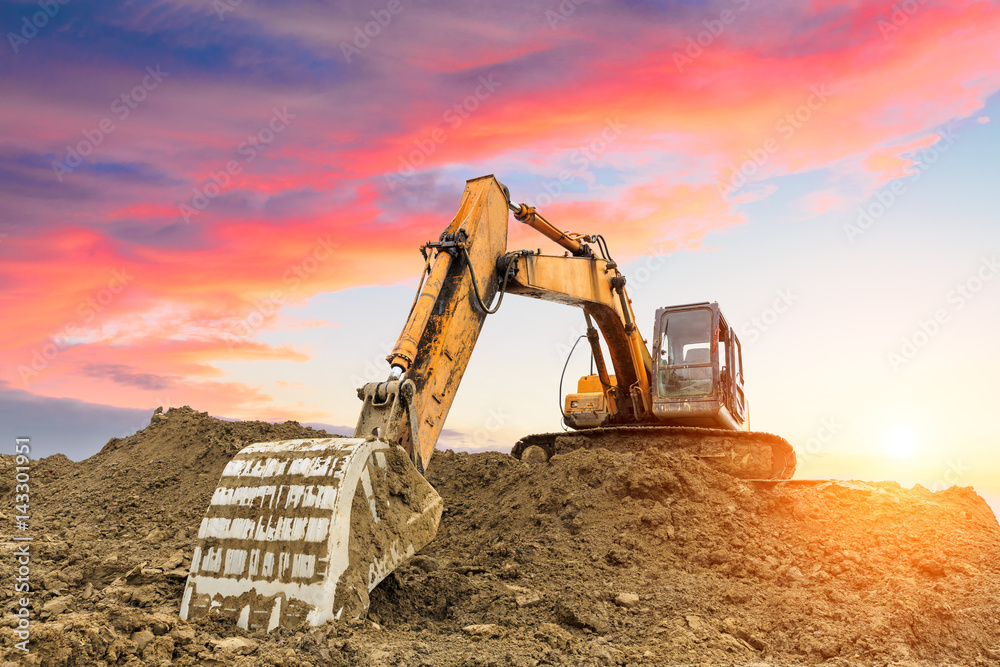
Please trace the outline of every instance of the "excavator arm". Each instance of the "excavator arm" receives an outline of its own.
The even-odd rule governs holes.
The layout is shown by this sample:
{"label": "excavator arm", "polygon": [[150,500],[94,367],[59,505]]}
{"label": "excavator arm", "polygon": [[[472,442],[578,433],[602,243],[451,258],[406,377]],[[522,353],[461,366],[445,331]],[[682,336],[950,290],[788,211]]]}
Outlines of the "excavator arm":
{"label": "excavator arm", "polygon": [[603,355],[591,321],[595,321],[608,347],[617,382],[614,386],[608,377],[600,377],[611,406],[611,419],[623,423],[638,423],[648,418],[651,410],[649,386],[652,362],[645,342],[640,335],[624,285],[624,279],[609,260],[593,257],[565,257],[534,254],[516,257],[516,272],[507,291],[513,293],[581,308],[586,315],[591,348],[599,369],[604,366]]}
{"label": "excavator arm", "polygon": [[[511,205],[507,191],[492,175],[468,181],[458,213],[437,241],[421,247],[427,258],[426,276],[399,339],[388,358],[392,380],[367,385],[358,391],[364,402],[355,437],[374,435],[407,450],[420,472],[427,466],[490,307],[498,290],[582,308],[589,323],[595,320],[606,341],[617,381],[614,386],[605,372],[603,379],[614,420],[637,423],[651,411],[649,384],[652,362],[646,345],[639,332],[625,288],[625,280],[610,257],[597,257],[585,240],[596,238],[567,234],[552,225],[530,207]],[[564,256],[543,255],[533,251],[507,251],[508,210],[514,210],[516,217],[567,250]],[[603,368],[603,355],[595,333],[591,338],[592,352]]]}
{"label": "excavator arm", "polygon": [[[227,465],[200,528],[181,607],[182,618],[229,617],[244,629],[291,627],[303,621],[315,625],[334,619],[365,615],[371,590],[390,572],[434,538],[441,517],[443,501],[423,477],[483,325],[494,299],[508,292],[582,308],[586,315],[592,348],[613,420],[638,424],[650,414],[650,355],[636,325],[624,281],[601,238],[569,234],[554,227],[530,207],[511,205],[508,192],[493,176],[468,181],[458,212],[439,239],[420,248],[427,260],[421,286],[389,360],[389,379],[358,389],[363,405],[353,437],[257,443],[243,449]],[[565,249],[565,256],[549,256],[530,251],[507,252],[508,211]],[[608,375],[594,321],[606,340],[616,381]]]}

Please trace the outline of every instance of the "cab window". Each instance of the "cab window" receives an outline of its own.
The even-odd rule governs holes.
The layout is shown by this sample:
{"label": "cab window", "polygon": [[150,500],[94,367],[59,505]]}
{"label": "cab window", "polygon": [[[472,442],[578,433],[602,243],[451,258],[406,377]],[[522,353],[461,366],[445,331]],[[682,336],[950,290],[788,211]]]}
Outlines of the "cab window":
{"label": "cab window", "polygon": [[712,392],[713,367],[712,362],[712,312],[708,309],[693,310],[665,313],[661,325],[661,335],[658,380],[659,395],[666,397],[683,397],[707,395]]}

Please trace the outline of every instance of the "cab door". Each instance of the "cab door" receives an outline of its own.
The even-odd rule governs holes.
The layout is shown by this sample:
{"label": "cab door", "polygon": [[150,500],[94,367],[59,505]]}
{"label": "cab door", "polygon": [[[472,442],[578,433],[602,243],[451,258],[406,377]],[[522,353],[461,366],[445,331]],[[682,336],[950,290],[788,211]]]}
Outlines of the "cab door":
{"label": "cab door", "polygon": [[744,376],[741,344],[734,332],[733,337],[733,348],[735,353],[734,364],[736,382],[735,386],[737,402],[735,406],[734,418],[742,424],[746,422],[748,418],[748,409],[744,386]]}
{"label": "cab door", "polygon": [[721,401],[736,422],[742,425],[746,420],[746,400],[744,390],[741,346],[734,330],[720,313],[717,333],[718,339],[717,347],[718,355],[717,367],[719,371],[719,395]]}

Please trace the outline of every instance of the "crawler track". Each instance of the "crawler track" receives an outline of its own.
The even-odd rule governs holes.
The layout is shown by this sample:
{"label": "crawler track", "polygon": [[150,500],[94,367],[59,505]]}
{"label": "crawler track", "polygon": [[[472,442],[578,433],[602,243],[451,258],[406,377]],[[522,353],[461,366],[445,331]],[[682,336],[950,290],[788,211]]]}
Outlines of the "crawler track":
{"label": "crawler track", "polygon": [[650,448],[689,453],[715,468],[738,478],[768,480],[790,479],[795,472],[796,458],[792,446],[783,438],[774,434],[676,426],[615,426],[560,433],[533,434],[522,438],[513,448],[511,454],[519,459],[529,447],[537,446],[549,457],[582,448],[590,449],[603,448],[615,451],[638,451]]}

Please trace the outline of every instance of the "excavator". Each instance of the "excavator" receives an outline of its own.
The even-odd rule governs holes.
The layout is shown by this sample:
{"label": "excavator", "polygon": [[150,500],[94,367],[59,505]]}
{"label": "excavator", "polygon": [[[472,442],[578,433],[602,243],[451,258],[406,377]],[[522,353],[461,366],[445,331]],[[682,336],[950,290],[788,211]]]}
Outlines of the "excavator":
{"label": "excavator", "polygon": [[[508,189],[491,175],[468,180],[456,215],[437,240],[420,247],[426,263],[412,308],[388,360],[387,379],[357,389],[362,405],[354,436],[257,443],[244,448],[226,465],[200,527],[181,604],[182,618],[225,618],[248,630],[321,624],[333,620],[364,617],[371,592],[387,575],[435,538],[444,501],[423,477],[485,320],[510,293],[581,308],[595,372],[578,380],[577,392],[566,395],[562,421],[571,431],[527,436],[513,446],[512,456],[542,461],[581,447],[631,451],[649,447],[685,452],[720,470],[744,479],[789,479],[795,471],[795,455],[790,443],[776,435],[749,432],[740,341],[715,302],[660,308],[655,314],[652,353],[640,333],[622,275],[602,235],[563,232],[530,206],[512,203]],[[562,247],[563,255],[507,249],[508,213]]]}

